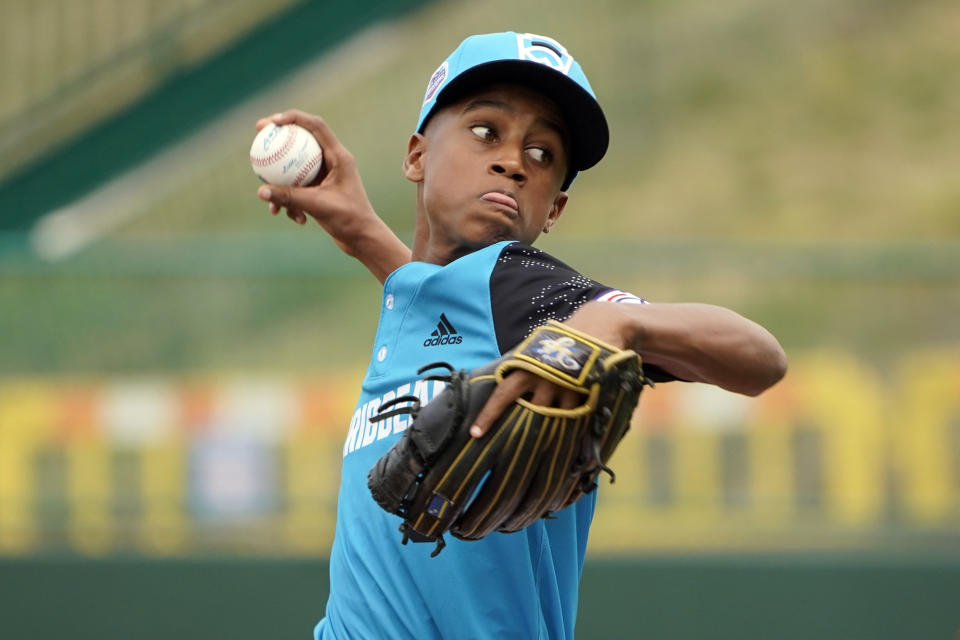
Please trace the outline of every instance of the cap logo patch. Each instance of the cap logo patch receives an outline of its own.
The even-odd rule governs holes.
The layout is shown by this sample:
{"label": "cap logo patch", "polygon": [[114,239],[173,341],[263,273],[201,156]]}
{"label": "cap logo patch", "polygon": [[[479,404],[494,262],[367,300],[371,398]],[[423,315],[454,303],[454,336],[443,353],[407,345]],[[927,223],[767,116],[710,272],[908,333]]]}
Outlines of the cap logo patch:
{"label": "cap logo patch", "polygon": [[574,59],[561,44],[551,38],[529,33],[517,34],[518,52],[518,59],[536,62],[546,65],[564,74],[568,75]]}
{"label": "cap logo patch", "polygon": [[447,78],[449,66],[448,61],[444,61],[432,75],[428,83],[424,99],[424,104],[430,102],[436,95]]}

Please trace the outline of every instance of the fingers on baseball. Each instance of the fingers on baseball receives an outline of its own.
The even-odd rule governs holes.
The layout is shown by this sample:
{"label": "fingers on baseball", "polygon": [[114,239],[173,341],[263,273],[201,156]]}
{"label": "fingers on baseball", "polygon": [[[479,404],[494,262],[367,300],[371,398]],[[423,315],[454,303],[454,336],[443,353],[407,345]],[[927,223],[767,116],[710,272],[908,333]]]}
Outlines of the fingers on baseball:
{"label": "fingers on baseball", "polygon": [[323,150],[326,158],[331,151],[335,154],[343,148],[331,129],[322,117],[296,109],[291,109],[258,119],[255,126],[258,131],[267,125],[272,123],[277,125],[296,124],[310,131],[317,140]]}
{"label": "fingers on baseball", "polygon": [[323,149],[325,154],[332,153],[339,155],[343,148],[333,131],[322,117],[296,109],[292,109],[283,112],[277,113],[265,118],[261,118],[257,124],[258,130],[270,122],[278,125],[289,124],[296,124],[310,131]]}
{"label": "fingers on baseball", "polygon": [[256,130],[259,131],[268,124],[272,123],[277,124],[281,124],[280,120],[282,117],[282,113],[276,113],[269,116],[258,119],[255,125]]}
{"label": "fingers on baseball", "polygon": [[269,212],[273,215],[277,215],[281,209],[286,208],[288,218],[302,226],[307,222],[306,217],[301,208],[295,203],[291,193],[290,188],[277,186],[269,186],[263,185],[258,190],[258,197],[267,202]]}
{"label": "fingers on baseball", "polygon": [[300,225],[305,225],[307,220],[305,215],[302,211],[295,209],[287,209],[287,215],[291,220]]}

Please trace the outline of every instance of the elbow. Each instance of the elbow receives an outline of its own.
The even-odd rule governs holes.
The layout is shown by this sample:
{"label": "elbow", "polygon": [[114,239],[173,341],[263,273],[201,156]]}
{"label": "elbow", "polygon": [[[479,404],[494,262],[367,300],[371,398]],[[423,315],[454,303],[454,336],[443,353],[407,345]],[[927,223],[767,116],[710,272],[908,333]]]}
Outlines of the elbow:
{"label": "elbow", "polygon": [[788,369],[788,362],[786,354],[780,345],[774,341],[774,345],[763,356],[761,360],[763,364],[756,369],[757,373],[750,388],[745,391],[746,395],[756,397],[773,386],[785,377]]}
{"label": "elbow", "polygon": [[782,348],[778,348],[776,358],[776,362],[774,366],[772,378],[768,388],[772,386],[784,378],[788,370],[788,360],[785,352]]}

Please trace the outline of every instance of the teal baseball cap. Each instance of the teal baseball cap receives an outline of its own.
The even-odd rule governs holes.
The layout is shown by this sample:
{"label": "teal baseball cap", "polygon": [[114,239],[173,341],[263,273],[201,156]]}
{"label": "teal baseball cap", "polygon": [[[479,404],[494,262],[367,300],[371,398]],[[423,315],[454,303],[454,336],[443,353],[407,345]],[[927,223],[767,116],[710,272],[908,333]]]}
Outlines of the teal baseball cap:
{"label": "teal baseball cap", "polygon": [[415,131],[422,133],[431,117],[437,110],[486,85],[508,82],[518,83],[551,98],[561,110],[571,133],[570,167],[562,188],[567,190],[578,172],[594,166],[604,156],[609,144],[609,132],[605,116],[580,65],[559,42],[551,38],[528,33],[504,32],[469,36],[463,41],[437,69],[429,80]]}

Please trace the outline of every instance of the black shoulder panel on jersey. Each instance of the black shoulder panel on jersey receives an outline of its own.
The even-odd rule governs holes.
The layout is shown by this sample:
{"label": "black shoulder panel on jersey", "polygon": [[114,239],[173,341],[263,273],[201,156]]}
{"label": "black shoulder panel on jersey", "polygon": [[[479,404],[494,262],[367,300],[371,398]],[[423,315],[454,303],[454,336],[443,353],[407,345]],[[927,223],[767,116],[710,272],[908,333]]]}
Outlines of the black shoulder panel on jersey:
{"label": "black shoulder panel on jersey", "polygon": [[561,321],[569,317],[584,303],[600,294],[608,288],[583,276],[569,266],[546,253],[524,244],[514,243],[504,247],[491,274],[490,284],[492,315],[501,354],[514,347],[538,326],[550,319]]}
{"label": "black shoulder panel on jersey", "polygon": [[[537,327],[552,319],[563,321],[569,317],[586,302],[592,300],[612,289],[586,277],[551,255],[525,244],[513,243],[504,247],[490,275],[490,288],[492,315],[499,349],[502,354],[517,345]],[[658,382],[678,379],[653,365],[647,365],[643,368],[647,376]]]}

